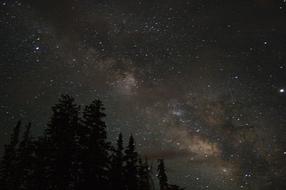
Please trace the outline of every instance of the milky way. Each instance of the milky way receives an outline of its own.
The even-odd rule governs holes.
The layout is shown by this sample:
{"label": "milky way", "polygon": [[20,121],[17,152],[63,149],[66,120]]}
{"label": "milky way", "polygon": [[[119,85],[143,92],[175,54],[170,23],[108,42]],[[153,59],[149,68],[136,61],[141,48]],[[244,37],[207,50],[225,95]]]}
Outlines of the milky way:
{"label": "milky way", "polygon": [[32,121],[35,135],[40,134],[50,114],[50,106],[55,103],[60,94],[69,94],[75,97],[79,104],[85,105],[95,98],[102,99],[107,109],[107,121],[110,138],[113,142],[120,131],[127,136],[132,133],[136,138],[139,151],[153,163],[159,158],[165,158],[170,181],[179,184],[187,189],[254,189],[286,189],[286,149],[285,145],[286,109],[286,52],[286,2],[281,0],[249,0],[235,1],[217,0],[213,1],[199,0],[182,1],[160,0],[155,1],[131,0],[81,0],[2,0],[0,6],[0,50],[0,118],[1,122],[0,135],[0,146],[8,141],[9,133],[17,120]]}

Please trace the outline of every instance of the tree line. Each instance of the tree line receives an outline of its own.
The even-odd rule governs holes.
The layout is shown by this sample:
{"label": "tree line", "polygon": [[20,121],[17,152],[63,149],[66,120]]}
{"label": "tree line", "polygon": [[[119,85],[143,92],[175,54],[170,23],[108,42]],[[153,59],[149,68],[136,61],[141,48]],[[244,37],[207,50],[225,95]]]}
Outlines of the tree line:
{"label": "tree line", "polygon": [[48,123],[42,135],[36,138],[30,135],[31,127],[31,122],[24,126],[24,131],[20,120],[14,128],[10,138],[10,142],[4,146],[4,152],[0,166],[0,190],[92,190],[96,189],[103,190],[155,190],[157,187],[161,190],[183,190],[179,186],[169,184],[163,159],[158,160],[158,165],[156,173],[159,185],[154,185],[154,175],[147,159],[143,158],[137,153],[136,148],[135,141],[132,135],[129,138],[127,147],[124,147],[123,138],[121,132],[114,147],[107,139],[106,125],[104,121],[105,115],[105,108],[100,100],[95,100],[81,110],[80,106],[76,104],[74,98],[68,95],[62,95],[57,103],[52,108],[52,114]]}

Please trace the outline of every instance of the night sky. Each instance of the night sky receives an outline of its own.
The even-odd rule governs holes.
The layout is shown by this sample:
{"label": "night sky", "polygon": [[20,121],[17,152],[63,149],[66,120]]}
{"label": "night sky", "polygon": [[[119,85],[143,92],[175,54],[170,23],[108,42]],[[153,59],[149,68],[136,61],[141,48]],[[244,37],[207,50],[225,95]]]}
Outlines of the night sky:
{"label": "night sky", "polygon": [[127,137],[131,133],[136,137],[138,150],[155,164],[158,158],[165,158],[170,181],[190,190],[208,189],[215,190],[235,190],[239,189],[260,190],[285,190],[286,182],[286,5],[286,0],[188,0],[59,0],[0,0],[0,146],[7,142],[9,135],[17,120],[21,119],[25,122],[32,121],[35,135],[41,134],[51,112],[50,107],[56,102],[60,94],[70,94],[76,98],[77,103],[84,105],[99,97],[106,107],[109,136],[112,142],[120,131]]}

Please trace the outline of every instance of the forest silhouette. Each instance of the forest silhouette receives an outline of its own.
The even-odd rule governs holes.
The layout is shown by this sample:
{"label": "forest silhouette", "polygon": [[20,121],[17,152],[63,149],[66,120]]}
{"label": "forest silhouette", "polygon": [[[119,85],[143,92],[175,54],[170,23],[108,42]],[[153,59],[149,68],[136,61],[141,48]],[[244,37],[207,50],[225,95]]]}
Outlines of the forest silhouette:
{"label": "forest silhouette", "polygon": [[43,134],[38,137],[33,137],[30,135],[31,127],[31,123],[24,125],[24,130],[20,130],[23,126],[20,120],[12,131],[9,143],[4,146],[4,154],[1,162],[0,175],[0,189],[3,190],[153,190],[157,189],[164,190],[182,190],[184,189],[176,185],[169,184],[163,159],[159,159],[157,169],[155,173],[150,166],[147,159],[139,155],[136,150],[135,140],[131,134],[127,146],[124,147],[123,134],[119,134],[115,145],[112,145],[107,138],[106,125],[103,119],[106,117],[104,105],[100,100],[95,100],[81,110],[80,106],[76,104],[74,98],[68,95],[62,95],[57,103],[52,108],[52,114],[48,123],[44,130]]}

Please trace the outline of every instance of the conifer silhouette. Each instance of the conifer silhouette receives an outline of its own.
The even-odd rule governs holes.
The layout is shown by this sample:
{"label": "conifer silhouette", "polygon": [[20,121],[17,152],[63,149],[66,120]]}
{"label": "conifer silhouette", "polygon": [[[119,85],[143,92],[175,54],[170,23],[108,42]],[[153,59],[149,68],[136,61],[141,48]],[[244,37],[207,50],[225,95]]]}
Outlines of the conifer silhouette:
{"label": "conifer silhouette", "polygon": [[104,112],[105,108],[100,100],[94,100],[90,105],[86,106],[83,112],[82,126],[79,131],[79,143],[82,148],[81,159],[84,182],[80,188],[87,189],[95,189],[91,187],[97,186],[100,189],[106,189],[108,185],[108,170],[110,167],[109,150],[110,152],[110,144],[107,140],[106,127],[105,123],[103,120],[106,116]]}
{"label": "conifer silhouette", "polygon": [[33,175],[34,169],[33,163],[34,159],[33,155],[34,151],[34,145],[32,141],[32,137],[30,136],[31,124],[32,123],[28,123],[25,127],[25,130],[23,135],[22,140],[19,145],[17,152],[16,175],[17,173],[17,184],[19,185],[19,189],[30,189],[29,181]]}
{"label": "conifer silhouette", "polygon": [[[147,161],[138,160],[139,156],[136,150],[135,141],[132,135],[129,138],[128,144],[124,151],[122,133],[119,134],[115,148],[107,141],[106,125],[104,121],[105,116],[103,104],[100,100],[96,100],[85,107],[81,116],[79,107],[71,96],[65,95],[60,97],[58,104],[52,107],[52,115],[43,135],[36,138],[31,137],[30,133],[31,127],[31,122],[26,127],[19,141],[21,123],[20,120],[14,128],[9,142],[5,147],[0,169],[0,190],[7,190],[92,190],[96,189],[105,190],[153,190],[154,188],[150,168]],[[160,190],[182,190],[179,186],[168,184],[163,160],[159,160],[158,173],[158,177],[160,184]]]}
{"label": "conifer silhouette", "polygon": [[125,188],[124,180],[123,159],[123,138],[121,133],[120,133],[117,140],[117,145],[112,156],[112,163],[110,173],[111,188],[115,186],[117,190],[124,190]]}
{"label": "conifer silhouette", "polygon": [[125,159],[126,163],[125,170],[126,182],[127,190],[137,190],[138,188],[138,184],[137,175],[138,175],[137,171],[137,167],[138,155],[135,149],[135,143],[134,139],[132,135],[130,135],[128,145],[125,151]]}
{"label": "conifer silhouette", "polygon": [[45,132],[44,137],[48,146],[46,151],[46,159],[47,163],[46,168],[47,179],[49,182],[47,185],[48,189],[61,190],[69,189],[72,185],[72,167],[74,159],[74,150],[76,146],[75,142],[76,132],[79,125],[79,115],[80,107],[74,103],[74,99],[70,96],[66,95],[62,95],[58,103],[54,106],[52,108],[53,111],[51,119]]}
{"label": "conifer silhouette", "polygon": [[158,174],[159,184],[160,190],[167,190],[168,188],[168,178],[167,178],[165,166],[164,161],[163,159],[159,159],[158,162],[158,170],[157,168]]}
{"label": "conifer silhouette", "polygon": [[21,121],[18,121],[17,125],[14,128],[10,138],[10,143],[4,146],[4,155],[1,164],[1,169],[0,182],[1,190],[13,190],[17,188],[17,184],[14,182],[17,182],[16,175],[16,167],[15,167],[17,163],[17,146],[19,142],[20,129],[21,125]]}

